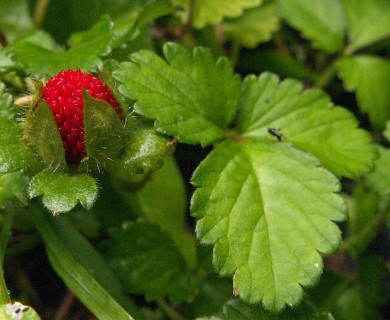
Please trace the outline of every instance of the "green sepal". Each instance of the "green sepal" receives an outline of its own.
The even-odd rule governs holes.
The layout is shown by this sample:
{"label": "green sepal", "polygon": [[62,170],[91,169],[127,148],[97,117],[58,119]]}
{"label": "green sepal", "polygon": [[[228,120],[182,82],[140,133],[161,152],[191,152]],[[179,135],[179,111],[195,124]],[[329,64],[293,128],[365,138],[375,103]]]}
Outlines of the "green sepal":
{"label": "green sepal", "polygon": [[127,144],[124,152],[120,159],[113,165],[120,170],[125,170],[126,174],[140,174],[154,170],[160,169],[163,165],[163,159],[173,153],[175,149],[175,143],[166,137],[158,133],[154,127],[152,121],[137,117],[138,118],[129,118],[127,123],[128,131],[128,135]]}
{"label": "green sepal", "polygon": [[39,154],[46,164],[53,168],[64,170],[68,167],[65,160],[65,152],[62,141],[61,136],[54,118],[54,116],[50,108],[43,99],[36,108],[32,107],[29,112],[26,121],[27,139],[30,143],[33,149]]}
{"label": "green sepal", "polygon": [[33,177],[30,183],[29,190],[30,199],[43,194],[43,203],[45,207],[55,215],[61,213],[67,212],[72,209],[80,202],[82,206],[88,210],[92,207],[97,197],[98,189],[96,182],[89,174],[66,174],[53,171],[49,169],[45,169]]}
{"label": "green sepal", "polygon": [[32,104],[30,104],[32,108],[39,103],[39,101],[41,98],[42,93],[44,85],[43,86],[43,82],[37,79],[33,78],[28,78],[27,81],[27,85],[32,96],[31,103]]}
{"label": "green sepal", "polygon": [[120,117],[116,112],[106,101],[92,98],[85,90],[83,90],[84,112],[84,124],[86,151],[87,155],[82,161],[80,166],[88,171],[91,170],[96,170],[100,171],[105,169],[109,163],[118,157],[125,145],[125,129],[120,119]]}

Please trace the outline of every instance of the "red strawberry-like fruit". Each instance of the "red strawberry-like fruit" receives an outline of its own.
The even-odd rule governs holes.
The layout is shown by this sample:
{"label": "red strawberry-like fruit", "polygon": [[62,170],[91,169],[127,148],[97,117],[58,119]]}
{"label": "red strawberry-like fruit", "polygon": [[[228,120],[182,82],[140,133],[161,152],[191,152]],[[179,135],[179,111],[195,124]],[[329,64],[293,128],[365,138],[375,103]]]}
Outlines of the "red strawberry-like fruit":
{"label": "red strawberry-like fruit", "polygon": [[50,107],[54,115],[55,121],[59,129],[66,155],[66,160],[69,165],[78,165],[82,158],[86,156],[86,152],[84,126],[84,118],[83,113],[84,103],[82,95],[82,87],[94,98],[104,100],[112,106],[119,115],[121,110],[110,89],[98,78],[88,73],[84,73],[80,70],[68,70],[66,71],[61,71],[58,75],[51,78],[49,80],[43,88],[42,97]]}

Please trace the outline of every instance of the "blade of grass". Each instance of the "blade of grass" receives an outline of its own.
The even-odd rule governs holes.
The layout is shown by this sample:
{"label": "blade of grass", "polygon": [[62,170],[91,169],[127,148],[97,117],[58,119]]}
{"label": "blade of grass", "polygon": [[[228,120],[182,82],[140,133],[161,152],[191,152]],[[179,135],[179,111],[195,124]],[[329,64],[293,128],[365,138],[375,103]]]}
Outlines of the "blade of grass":
{"label": "blade of grass", "polygon": [[143,319],[142,315],[130,298],[124,296],[121,292],[120,285],[102,258],[87,240],[68,222],[66,218],[59,216],[53,217],[43,208],[37,200],[32,200],[30,210],[35,225],[43,239],[51,265],[67,286],[90,311],[99,319],[134,319],[128,312],[138,319]]}

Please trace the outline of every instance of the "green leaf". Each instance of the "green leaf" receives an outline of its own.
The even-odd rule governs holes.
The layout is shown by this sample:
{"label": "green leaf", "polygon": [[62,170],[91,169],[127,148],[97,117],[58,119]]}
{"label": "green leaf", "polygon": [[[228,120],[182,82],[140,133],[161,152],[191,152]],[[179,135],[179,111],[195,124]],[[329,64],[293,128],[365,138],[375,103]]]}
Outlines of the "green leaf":
{"label": "green leaf", "polygon": [[368,234],[364,232],[364,236],[359,236],[374,219],[378,209],[378,197],[376,194],[365,191],[362,185],[357,185],[353,191],[352,197],[348,197],[347,201],[349,216],[347,227],[347,237],[346,239],[354,237],[358,239],[353,246],[347,249],[355,256],[358,256],[364,252],[375,236],[377,230],[374,227]]}
{"label": "green leaf", "polygon": [[27,182],[26,178],[19,172],[13,172],[6,174],[0,174],[0,208],[4,208],[8,203],[11,203],[19,205],[27,205],[27,191],[26,193]]}
{"label": "green leaf", "polygon": [[112,106],[103,100],[93,98],[83,89],[84,113],[84,119],[85,139],[87,158],[83,159],[82,164],[88,167],[90,165],[100,171],[105,169],[108,163],[113,161],[121,152],[125,145],[125,131],[124,126],[121,122],[120,117]]}
{"label": "green leaf", "polygon": [[[344,21],[342,7],[339,0],[314,0],[310,1],[302,0],[277,0],[278,7],[279,11],[283,18],[285,18],[289,24],[301,31],[304,37],[312,41],[314,47],[322,49],[328,52],[334,52],[338,51],[342,48],[344,35],[343,31],[344,27]],[[331,16],[331,22],[328,20]]]}
{"label": "green leaf", "polygon": [[[111,31],[111,22],[107,17],[103,17],[89,30],[72,35],[69,41],[71,48],[67,51],[61,51],[53,46],[53,40],[51,40],[52,44],[49,48],[45,43],[49,42],[48,36],[42,32],[28,36],[13,45],[13,61],[23,64],[27,72],[40,75],[50,76],[57,73],[62,70],[71,69],[81,69],[84,71],[95,71],[97,66],[101,64],[101,56],[107,55],[110,51],[110,45],[113,35]],[[41,38],[46,39],[43,44],[37,41]]]}
{"label": "green leaf", "polygon": [[[239,0],[231,1],[227,2],[222,0],[215,0],[211,1],[205,0],[197,0],[194,5],[192,25],[196,28],[202,28],[209,24],[216,24],[222,21],[224,17],[238,17],[243,13],[244,9],[254,7],[261,4],[262,0]],[[175,5],[181,6],[183,8],[188,12],[190,4],[190,0],[170,0]]]}
{"label": "green leaf", "polygon": [[308,302],[304,302],[298,307],[294,309],[288,309],[277,315],[268,312],[258,305],[252,306],[246,304],[237,298],[226,303],[223,308],[223,316],[219,317],[203,318],[200,319],[211,320],[217,319],[224,320],[334,320],[333,316],[326,312],[319,312],[314,306]]}
{"label": "green leaf", "polygon": [[125,287],[129,292],[134,293],[145,294],[146,299],[151,300],[156,300],[168,296],[173,304],[178,304],[183,302],[191,297],[192,289],[190,275],[183,257],[177,250],[169,235],[161,230],[157,225],[141,221],[133,223],[131,222],[125,223],[121,229],[114,229],[110,232],[111,238],[103,243],[101,249],[107,261],[115,271],[122,281]]}
{"label": "green leaf", "polygon": [[42,209],[38,202],[33,200],[30,207],[30,211],[34,224],[44,241],[49,260],[52,266],[57,273],[63,280],[67,286],[84,305],[99,319],[134,319],[126,312],[129,312],[138,319],[145,319],[128,296],[126,298],[121,292],[120,284],[103,259],[90,243],[76,231],[66,219],[60,216],[54,217],[49,214]]}
{"label": "green leaf", "polygon": [[232,120],[235,114],[239,92],[239,85],[240,81],[238,75],[234,75],[232,67],[226,58],[221,58],[215,63],[211,54],[208,50],[201,47],[196,48],[192,56],[182,47],[173,43],[169,43],[164,46],[164,52],[167,62],[163,60],[154,53],[147,51],[141,51],[131,56],[132,62],[123,62],[121,68],[113,74],[121,84],[120,91],[129,98],[137,101],[134,107],[135,111],[149,118],[156,119],[155,126],[165,134],[175,136],[180,142],[195,144],[200,143],[204,146],[212,143],[224,135],[224,130]]}
{"label": "green leaf", "polygon": [[246,136],[260,138],[270,141],[278,141],[267,130],[272,129],[278,129],[283,136],[281,140],[291,143],[298,148],[314,155],[320,160],[322,165],[338,175],[354,178],[371,169],[376,153],[369,134],[361,129],[357,129],[358,123],[352,114],[342,107],[334,107],[330,99],[324,92],[315,89],[303,91],[303,84],[295,80],[289,79],[279,82],[279,78],[275,75],[270,73],[264,73],[258,78],[251,76],[246,77],[243,83],[238,121],[240,131]]}
{"label": "green leaf", "polygon": [[7,41],[10,42],[23,35],[33,28],[33,25],[29,10],[29,1],[25,0],[15,0],[11,1],[5,0],[0,0],[0,28],[4,33]]}
{"label": "green leaf", "polygon": [[67,167],[65,159],[65,152],[59,130],[54,118],[53,112],[44,100],[42,100],[37,107],[30,110],[27,118],[26,125],[28,138],[32,147],[42,158],[48,165],[56,169],[65,170]]}
{"label": "green leaf", "polygon": [[19,302],[13,302],[15,303],[10,303],[5,305],[1,305],[0,308],[0,319],[5,320],[39,320],[41,319],[33,308],[24,305]]}
{"label": "green leaf", "polygon": [[14,120],[16,114],[16,110],[13,106],[13,99],[12,95],[7,92],[6,89],[4,82],[0,82],[0,116],[11,120]]}
{"label": "green leaf", "polygon": [[364,0],[342,0],[342,2],[346,16],[348,26],[349,44],[348,51],[353,52],[373,43],[390,36],[390,3],[386,0],[372,0],[368,1]]}
{"label": "green leaf", "polygon": [[141,189],[126,194],[126,197],[133,211],[140,214],[150,222],[157,224],[166,232],[170,235],[177,248],[183,256],[189,268],[193,268],[197,265],[196,256],[195,237],[188,232],[185,224],[187,207],[185,187],[184,182],[179,169],[173,158],[166,158],[164,161],[164,166],[159,170],[153,173]]}
{"label": "green leaf", "polygon": [[158,133],[151,122],[151,121],[137,117],[135,118],[128,118],[127,122],[128,134],[126,147],[123,155],[113,165],[119,170],[124,170],[130,174],[141,174],[153,170],[160,169],[163,165],[163,160],[174,152],[175,144],[164,136]]}
{"label": "green leaf", "polygon": [[260,43],[268,41],[272,38],[272,34],[280,28],[280,19],[276,11],[276,4],[272,3],[271,3],[245,11],[243,15],[235,19],[226,20],[223,25],[224,34],[227,39],[232,39],[247,48],[254,48]]}
{"label": "green leaf", "polygon": [[367,174],[365,177],[364,181],[367,186],[378,193],[380,195],[385,196],[390,195],[390,149],[382,147],[378,145],[377,147],[379,152],[379,158],[375,162],[374,167],[374,171]]}
{"label": "green leaf", "polygon": [[80,202],[82,206],[88,210],[92,207],[97,197],[98,192],[98,188],[94,179],[90,176],[86,174],[66,174],[55,172],[49,169],[45,169],[33,177],[30,183],[29,190],[29,194],[31,198],[41,195],[43,195],[43,203],[54,215],[69,211],[75,207]]}
{"label": "green leaf", "polygon": [[22,131],[17,123],[9,119],[0,116],[0,173],[5,173],[15,171],[22,169],[26,169],[36,163],[35,155],[31,151],[22,139],[23,136]]}
{"label": "green leaf", "polygon": [[209,154],[194,173],[192,182],[198,188],[193,195],[191,209],[193,214],[198,220],[196,229],[198,238],[205,244],[214,244],[214,265],[221,275],[234,274],[234,289],[241,298],[250,303],[262,302],[266,309],[279,312],[285,305],[298,305],[303,293],[302,287],[312,286],[318,279],[322,270],[322,260],[319,252],[326,254],[334,251],[338,248],[340,240],[340,231],[332,221],[342,221],[345,217],[345,205],[341,197],[336,194],[340,187],[337,179],[327,171],[319,167],[319,162],[309,155],[301,152],[284,143],[269,143],[258,141],[248,141],[241,143],[230,141],[225,141]]}
{"label": "green leaf", "polygon": [[390,83],[390,61],[372,56],[357,56],[341,58],[336,62],[336,67],[341,78],[343,79],[345,88],[349,91],[356,91],[357,100],[361,111],[368,114],[374,129],[379,130],[383,129],[388,118],[390,118],[390,96],[388,93],[388,83]]}
{"label": "green leaf", "polygon": [[374,256],[368,256],[363,261],[360,267],[359,278],[358,282],[347,290],[337,301],[333,306],[332,312],[337,320],[348,320],[352,319],[357,320],[379,320],[383,319],[378,312],[377,307],[386,303],[388,296],[381,287],[381,282],[385,276],[386,272],[379,258]]}

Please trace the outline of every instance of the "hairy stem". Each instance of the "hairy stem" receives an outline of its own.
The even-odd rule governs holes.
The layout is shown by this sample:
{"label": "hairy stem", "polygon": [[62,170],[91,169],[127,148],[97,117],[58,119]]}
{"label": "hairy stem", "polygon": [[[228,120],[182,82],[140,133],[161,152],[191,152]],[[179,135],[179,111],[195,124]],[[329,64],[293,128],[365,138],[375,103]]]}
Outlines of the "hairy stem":
{"label": "hairy stem", "polygon": [[336,70],[334,64],[334,62],[331,62],[328,66],[319,76],[316,80],[314,84],[314,87],[319,88],[325,88],[333,79],[336,74]]}
{"label": "hairy stem", "polygon": [[33,18],[34,24],[36,28],[40,28],[42,25],[44,17],[46,13],[47,8],[49,3],[49,0],[38,0],[35,7],[34,12],[34,16]]}
{"label": "hairy stem", "polygon": [[160,308],[170,319],[175,320],[181,320],[183,319],[181,315],[174,309],[168,304],[163,300],[158,300],[157,303]]}

